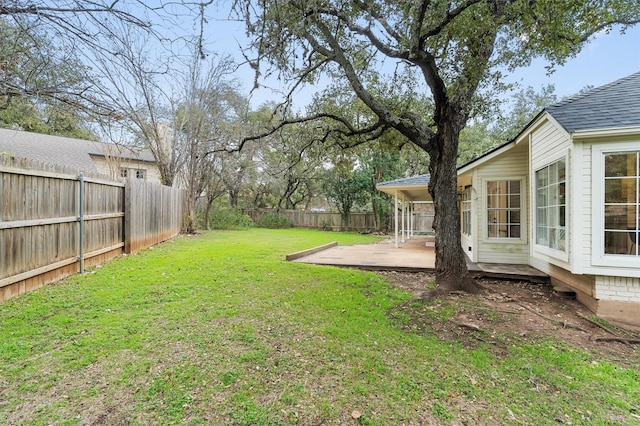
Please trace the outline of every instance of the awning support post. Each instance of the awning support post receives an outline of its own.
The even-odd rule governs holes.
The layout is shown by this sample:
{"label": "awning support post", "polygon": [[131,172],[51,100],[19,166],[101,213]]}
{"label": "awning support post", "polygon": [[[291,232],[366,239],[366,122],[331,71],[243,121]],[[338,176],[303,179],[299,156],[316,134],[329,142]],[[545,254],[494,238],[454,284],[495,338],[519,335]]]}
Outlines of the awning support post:
{"label": "awning support post", "polygon": [[399,220],[398,215],[398,192],[396,189],[395,194],[395,210],[394,208],[395,216],[394,224],[395,234],[395,247],[397,248],[399,247],[398,240],[398,224]]}
{"label": "awning support post", "polygon": [[402,237],[401,242],[405,244],[406,228],[405,220],[406,218],[406,202],[403,195],[402,204]]}

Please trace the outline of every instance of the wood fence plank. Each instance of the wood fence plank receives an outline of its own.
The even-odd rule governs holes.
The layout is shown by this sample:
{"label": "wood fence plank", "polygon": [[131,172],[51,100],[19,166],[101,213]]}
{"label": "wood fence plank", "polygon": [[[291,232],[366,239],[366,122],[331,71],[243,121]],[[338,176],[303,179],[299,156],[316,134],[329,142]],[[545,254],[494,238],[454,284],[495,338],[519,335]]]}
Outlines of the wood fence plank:
{"label": "wood fence plank", "polygon": [[[1,301],[76,271],[79,250],[78,197],[79,193],[78,172],[59,166],[10,157],[0,157],[0,273]],[[92,259],[92,265],[120,254],[125,244],[125,235],[134,251],[177,235],[181,231],[184,191],[133,180],[128,194],[124,182],[108,180],[97,176],[85,178],[85,258]],[[157,203],[151,207],[148,203]]]}

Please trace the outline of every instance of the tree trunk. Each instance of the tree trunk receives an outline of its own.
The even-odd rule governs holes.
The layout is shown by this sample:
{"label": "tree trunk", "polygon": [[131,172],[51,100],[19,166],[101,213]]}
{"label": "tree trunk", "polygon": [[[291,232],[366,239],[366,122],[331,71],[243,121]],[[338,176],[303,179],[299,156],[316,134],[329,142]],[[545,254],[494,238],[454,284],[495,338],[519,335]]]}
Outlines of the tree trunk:
{"label": "tree trunk", "polygon": [[234,208],[234,209],[238,207],[238,201],[239,195],[238,191],[234,190],[231,190],[228,192],[229,196],[230,207]]}
{"label": "tree trunk", "polygon": [[348,232],[350,228],[350,210],[348,211],[343,211],[340,211],[340,214],[342,222],[342,230]]}
{"label": "tree trunk", "polygon": [[376,231],[380,231],[381,215],[379,204],[375,199],[372,199],[371,204],[372,204],[372,208],[374,223],[374,227]]}
{"label": "tree trunk", "polygon": [[437,293],[442,294],[460,290],[476,294],[480,289],[469,273],[466,262],[466,257],[461,246],[461,240],[460,217],[457,196],[457,173],[456,164],[459,133],[449,121],[438,126],[438,132],[435,138],[435,147],[430,154],[430,175],[429,191],[434,201],[435,217],[434,222],[436,254],[436,273]]}
{"label": "tree trunk", "polygon": [[205,226],[206,230],[210,230],[211,229],[210,220],[210,214],[212,205],[215,199],[216,198],[208,198],[205,213]]}

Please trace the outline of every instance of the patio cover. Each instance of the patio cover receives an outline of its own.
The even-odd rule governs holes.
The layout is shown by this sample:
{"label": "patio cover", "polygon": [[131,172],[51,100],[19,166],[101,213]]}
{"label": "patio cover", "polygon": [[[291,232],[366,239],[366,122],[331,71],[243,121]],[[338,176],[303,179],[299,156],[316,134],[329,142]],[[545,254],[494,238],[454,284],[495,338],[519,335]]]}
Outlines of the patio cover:
{"label": "patio cover", "polygon": [[[395,246],[398,247],[399,224],[399,209],[398,204],[402,201],[402,242],[405,243],[405,235],[411,236],[413,229],[413,224],[411,219],[411,213],[412,203],[419,201],[432,201],[431,195],[429,194],[428,187],[430,180],[430,174],[419,175],[380,183],[376,185],[376,189],[394,197],[395,201]],[[406,232],[407,225],[409,226],[411,232]]]}
{"label": "patio cover", "polygon": [[430,181],[430,174],[422,174],[424,175],[419,175],[380,183],[376,185],[376,189],[392,196],[402,195],[402,198],[408,201],[433,201],[428,191],[428,185]]}

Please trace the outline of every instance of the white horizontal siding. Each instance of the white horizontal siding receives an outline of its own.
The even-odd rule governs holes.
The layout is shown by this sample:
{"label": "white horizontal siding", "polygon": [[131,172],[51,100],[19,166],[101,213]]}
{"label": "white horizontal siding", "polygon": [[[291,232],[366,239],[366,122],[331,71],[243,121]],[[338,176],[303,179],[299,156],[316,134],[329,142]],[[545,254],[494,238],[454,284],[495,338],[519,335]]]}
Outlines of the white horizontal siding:
{"label": "white horizontal siding", "polygon": [[592,233],[592,190],[591,145],[587,144],[575,143],[573,150],[576,159],[572,163],[572,171],[570,184],[571,194],[571,199],[575,202],[571,203],[572,213],[569,217],[570,221],[572,240],[571,246],[572,252],[570,257],[572,265],[572,271],[580,273],[591,265]]}
{"label": "white horizontal siding", "polygon": [[[474,205],[474,218],[476,222],[475,233],[477,243],[474,247],[477,262],[494,263],[527,264],[529,259],[528,234],[528,216],[527,211],[529,207],[528,198],[528,152],[527,145],[515,148],[500,156],[480,166],[474,174],[474,197],[478,198]],[[521,214],[521,239],[488,239],[487,234],[487,211],[486,184],[487,180],[521,180],[522,209]]]}
{"label": "white horizontal siding", "polygon": [[557,160],[558,157],[569,148],[571,141],[567,132],[554,122],[547,121],[533,132],[531,136],[531,155],[532,173],[541,168]]}
{"label": "white horizontal siding", "polygon": [[494,243],[483,242],[480,246],[478,252],[478,262],[489,263],[516,264],[528,264],[529,257],[528,252],[528,246],[525,244],[516,244]]}

